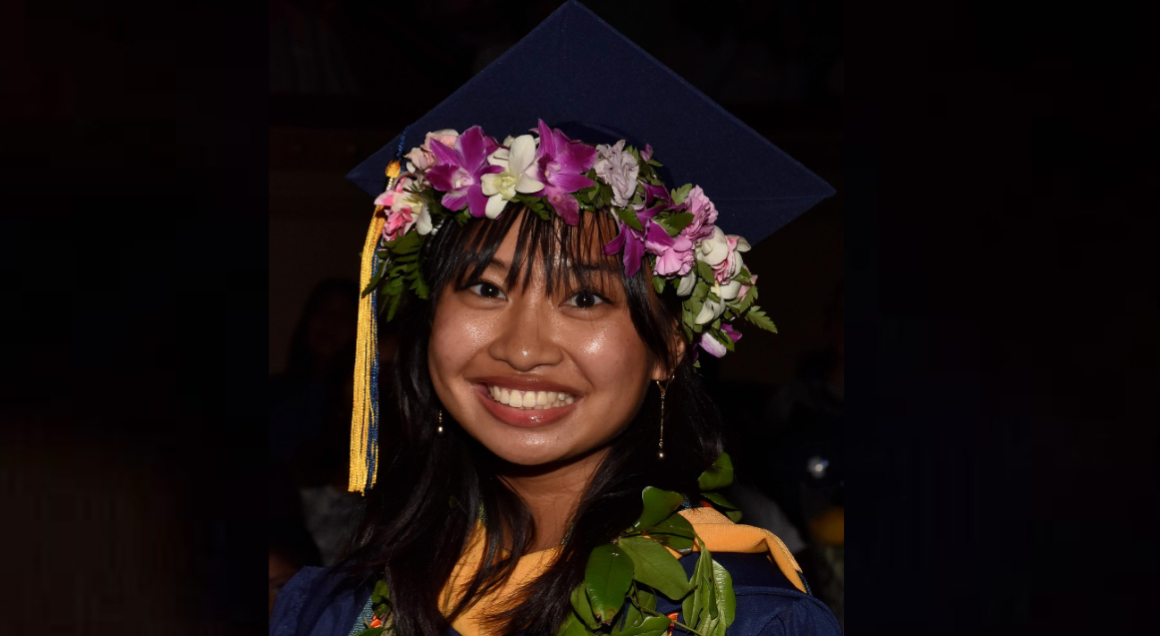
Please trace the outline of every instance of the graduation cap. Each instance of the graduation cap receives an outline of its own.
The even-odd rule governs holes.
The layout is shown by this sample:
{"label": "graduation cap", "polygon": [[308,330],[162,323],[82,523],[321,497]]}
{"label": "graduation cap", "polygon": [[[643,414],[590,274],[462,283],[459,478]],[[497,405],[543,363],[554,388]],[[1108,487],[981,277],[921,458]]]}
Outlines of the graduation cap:
{"label": "graduation cap", "polygon": [[[756,244],[834,192],[830,186],[638,47],[575,0],[565,3],[516,45],[349,173],[346,177],[373,196],[383,193],[390,177],[393,186],[403,154],[424,142],[427,133],[448,129],[463,132],[477,125],[496,138],[524,135],[541,121],[584,144],[612,144],[622,139],[639,150],[651,145],[654,157],[665,166],[656,175],[670,188],[697,183],[717,207],[716,227]],[[350,489],[361,492],[375,484],[378,444],[377,293],[365,293],[360,303],[351,452]],[[377,256],[384,220],[376,214],[364,244],[361,285],[373,287],[382,261]],[[726,325],[719,329],[714,322],[715,335],[708,340],[725,352],[739,336]],[[771,330],[774,326],[754,304],[745,315],[749,320]],[[695,328],[704,345],[708,328],[698,316]],[[714,301],[720,315],[725,297]]]}
{"label": "graduation cap", "polygon": [[725,110],[575,0],[568,1],[508,51],[349,173],[346,177],[373,196],[385,190],[384,168],[393,160],[424,141],[426,132],[447,129],[462,131],[476,124],[498,139],[528,132],[540,119],[584,143],[612,143],[621,138],[639,149],[651,144],[656,158],[666,166],[659,172],[671,188],[690,182],[701,186],[718,208],[718,226],[755,244],[835,192],[831,186]]}

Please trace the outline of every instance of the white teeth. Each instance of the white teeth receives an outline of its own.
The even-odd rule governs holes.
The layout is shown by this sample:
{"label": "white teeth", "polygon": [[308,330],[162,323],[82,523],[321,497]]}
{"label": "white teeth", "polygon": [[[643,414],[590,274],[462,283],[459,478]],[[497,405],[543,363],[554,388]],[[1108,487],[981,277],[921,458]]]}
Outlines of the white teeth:
{"label": "white teeth", "polygon": [[488,389],[489,395],[497,402],[511,406],[515,408],[541,410],[561,407],[575,402],[574,397],[566,393],[547,391],[519,391],[491,385]]}

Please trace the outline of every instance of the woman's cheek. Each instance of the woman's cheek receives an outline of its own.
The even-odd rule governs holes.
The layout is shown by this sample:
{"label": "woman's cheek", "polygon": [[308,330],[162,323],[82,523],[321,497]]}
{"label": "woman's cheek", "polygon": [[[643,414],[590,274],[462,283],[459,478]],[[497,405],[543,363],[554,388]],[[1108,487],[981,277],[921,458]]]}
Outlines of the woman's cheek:
{"label": "woman's cheek", "polygon": [[593,383],[623,388],[625,382],[633,383],[633,379],[640,375],[641,370],[646,364],[647,354],[630,321],[628,325],[612,324],[605,325],[576,336],[578,362],[582,366]]}

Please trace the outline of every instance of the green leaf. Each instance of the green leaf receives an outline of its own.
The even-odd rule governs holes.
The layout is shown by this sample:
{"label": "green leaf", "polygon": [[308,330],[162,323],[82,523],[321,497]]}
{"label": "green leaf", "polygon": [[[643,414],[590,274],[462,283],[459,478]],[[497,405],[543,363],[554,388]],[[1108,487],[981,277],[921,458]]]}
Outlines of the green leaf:
{"label": "green leaf", "polygon": [[664,165],[652,158],[651,157],[647,163],[647,164],[656,167],[664,167],[662,166]]}
{"label": "green leaf", "polygon": [[690,328],[699,332],[695,323],[696,318],[702,309],[704,302],[703,298],[698,298],[696,288],[693,293],[683,304],[684,308],[688,311],[688,316],[685,322]]}
{"label": "green leaf", "polygon": [[635,212],[629,208],[616,208],[615,212],[622,222],[639,232],[643,232],[643,227]]}
{"label": "green leaf", "polygon": [[[697,281],[692,292],[690,297],[702,302],[710,295],[710,285],[704,280],[702,279]],[[700,308],[698,306],[698,313]]]}
{"label": "green leaf", "polygon": [[644,619],[639,627],[630,627],[626,624],[624,629],[620,631],[612,631],[613,636],[665,636],[671,623],[667,616],[650,616]]}
{"label": "green leaf", "polygon": [[[666,281],[666,279],[659,275],[653,274],[652,277],[653,286],[655,290],[658,295],[663,293]],[[650,268],[650,272],[655,270],[655,264],[654,267]]]}
{"label": "green leaf", "polygon": [[419,251],[425,238],[417,232],[408,232],[396,240],[386,244],[397,257]]}
{"label": "green leaf", "polygon": [[386,258],[380,258],[380,263],[376,272],[362,292],[360,296],[365,296],[373,291],[378,285],[385,273],[390,262],[390,259]]}
{"label": "green leaf", "polygon": [[684,229],[694,221],[694,215],[690,213],[676,213],[678,214],[673,214],[666,219],[667,227],[671,227],[675,231],[672,235],[674,236]]}
{"label": "green leaf", "polygon": [[372,600],[375,604],[387,602],[389,601],[389,588],[384,580],[379,580],[375,585],[371,595]]}
{"label": "green leaf", "polygon": [[691,183],[682,186],[671,192],[674,205],[680,205],[684,203],[693,186]]}
{"label": "green leaf", "polygon": [[751,287],[744,298],[735,301],[731,306],[736,314],[739,315],[744,314],[754,302],[756,295],[756,287]]}
{"label": "green leaf", "polygon": [[691,524],[679,514],[675,514],[648,530],[649,537],[683,554],[688,554],[692,551],[694,534]]}
{"label": "green leaf", "polygon": [[571,597],[571,604],[576,614],[583,623],[593,630],[599,628],[600,623],[595,614],[588,598],[584,585],[578,585],[573,591]]}
{"label": "green leaf", "polygon": [[715,275],[711,265],[702,261],[698,260],[696,266],[699,277],[704,281],[715,281]]}
{"label": "green leaf", "polygon": [[620,539],[619,544],[623,551],[632,559],[634,567],[633,579],[649,586],[673,600],[681,599],[688,593],[689,587],[682,567],[674,556],[663,546],[650,538],[640,537],[627,537]]}
{"label": "green leaf", "polygon": [[658,534],[672,535],[690,539],[696,536],[693,528],[690,522],[678,513],[672,515],[658,523],[648,528],[647,531],[651,536]]}
{"label": "green leaf", "polygon": [[639,628],[648,616],[645,611],[655,611],[656,603],[656,596],[650,592],[644,587],[634,584],[629,596],[629,602],[625,607],[621,620],[615,621],[613,626],[612,635],[618,635],[631,628]]}
{"label": "green leaf", "polygon": [[643,507],[641,515],[629,530],[636,532],[642,532],[669,517],[684,501],[685,497],[679,493],[660,489],[650,486],[643,488],[642,495]]}
{"label": "green leaf", "polygon": [[389,322],[394,319],[402,298],[401,294],[391,295],[390,302],[387,311],[386,321]]}
{"label": "green leaf", "polygon": [[594,613],[604,624],[611,624],[613,617],[623,605],[632,582],[634,572],[632,559],[625,554],[618,546],[611,544],[602,544],[593,549],[585,569],[585,588]]}
{"label": "green leaf", "polygon": [[708,592],[706,581],[712,576],[706,574],[706,568],[711,569],[711,555],[704,543],[698,540],[701,552],[696,563],[690,584],[694,592],[685,598],[682,604],[682,611],[684,615],[685,624],[698,630],[703,622],[701,615],[707,611],[706,596]]}
{"label": "green leaf", "polygon": [[703,497],[724,509],[725,516],[735,523],[739,523],[742,518],[742,512],[722,495],[716,492],[702,492]]}
{"label": "green leaf", "polygon": [[775,333],[777,333],[777,329],[771,319],[769,319],[765,312],[755,306],[745,313],[745,318],[750,322],[765,330]]}
{"label": "green leaf", "polygon": [[650,611],[655,611],[657,604],[656,596],[649,591],[640,587],[634,586],[634,592],[632,600],[641,607]]}
{"label": "green leaf", "polygon": [[363,631],[355,635],[357,636],[380,636],[383,632],[386,627],[379,627],[375,628],[369,628]]}
{"label": "green leaf", "polygon": [[429,288],[420,270],[416,269],[412,276],[412,284],[410,285],[410,289],[415,292],[418,297],[425,300],[429,297]]}
{"label": "green leaf", "polygon": [[736,611],[736,599],[733,588],[731,576],[718,562],[712,561],[712,576],[715,595],[715,617],[721,626],[718,633],[724,634],[726,629],[734,622]]}
{"label": "green leaf", "polygon": [[727,487],[733,482],[733,468],[730,456],[726,452],[722,452],[710,467],[701,474],[698,478],[698,485],[701,491],[712,491]]}
{"label": "green leaf", "polygon": [[719,492],[702,492],[701,496],[705,499],[722,508],[729,510],[740,510],[737,506],[733,504]]}
{"label": "green leaf", "polygon": [[564,622],[559,631],[557,632],[558,636],[587,636],[591,633],[580,621],[575,614],[571,614]]}

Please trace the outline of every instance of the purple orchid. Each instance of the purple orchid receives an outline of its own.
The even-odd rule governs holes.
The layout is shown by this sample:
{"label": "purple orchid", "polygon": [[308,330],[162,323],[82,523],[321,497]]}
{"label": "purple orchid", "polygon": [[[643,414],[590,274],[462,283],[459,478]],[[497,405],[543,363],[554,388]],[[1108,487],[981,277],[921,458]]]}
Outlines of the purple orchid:
{"label": "purple orchid", "polygon": [[442,205],[450,210],[459,211],[466,205],[473,217],[481,217],[485,215],[488,198],[482,191],[482,175],[502,172],[503,167],[490,165],[486,159],[500,146],[494,139],[484,134],[479,126],[474,126],[455,139],[455,146],[451,147],[437,141],[430,143],[430,149],[436,160],[436,165],[430,168],[425,176],[435,189],[446,193],[442,199]]}
{"label": "purple orchid", "polygon": [[[699,339],[699,346],[712,356],[720,358],[724,356],[727,352],[726,347],[713,336],[707,332],[702,333]],[[720,330],[735,343],[740,340],[742,334],[734,329],[730,324],[722,322]]]}
{"label": "purple orchid", "polygon": [[539,120],[538,127],[540,138],[536,158],[542,174],[541,181],[546,185],[540,194],[548,199],[559,215],[570,225],[576,226],[579,222],[579,206],[572,193],[594,185],[593,181],[584,175],[594,164],[597,154],[596,148],[582,144],[569,138],[560,129],[550,129],[543,120]]}
{"label": "purple orchid", "polygon": [[646,186],[646,203],[633,206],[634,211],[642,226],[643,231],[639,231],[624,223],[620,223],[620,233],[604,247],[605,254],[614,254],[623,250],[623,259],[627,276],[631,277],[639,270],[641,261],[645,253],[661,256],[674,245],[674,239],[658,224],[652,223],[652,219],[661,212],[667,209],[672,209],[672,202],[668,192],[662,187]]}

